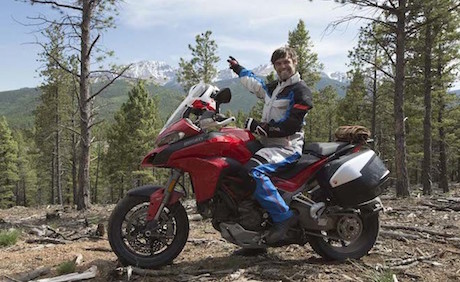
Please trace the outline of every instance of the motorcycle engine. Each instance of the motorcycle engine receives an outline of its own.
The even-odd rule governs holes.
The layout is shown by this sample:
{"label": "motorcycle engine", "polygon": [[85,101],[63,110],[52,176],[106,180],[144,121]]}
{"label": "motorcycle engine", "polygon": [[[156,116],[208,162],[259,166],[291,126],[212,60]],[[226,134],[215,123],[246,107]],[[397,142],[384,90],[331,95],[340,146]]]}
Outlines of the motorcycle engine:
{"label": "motorcycle engine", "polygon": [[264,221],[263,211],[254,200],[248,199],[237,203],[226,192],[219,191],[213,200],[212,215],[212,223],[214,228],[220,231],[220,223],[224,222],[229,223],[239,223],[245,230],[258,231],[264,228],[262,224]]}
{"label": "motorcycle engine", "polygon": [[246,200],[239,203],[238,208],[239,216],[236,222],[240,224],[241,226],[247,230],[255,231],[259,231],[264,229],[263,223],[264,219],[263,213],[254,200]]}

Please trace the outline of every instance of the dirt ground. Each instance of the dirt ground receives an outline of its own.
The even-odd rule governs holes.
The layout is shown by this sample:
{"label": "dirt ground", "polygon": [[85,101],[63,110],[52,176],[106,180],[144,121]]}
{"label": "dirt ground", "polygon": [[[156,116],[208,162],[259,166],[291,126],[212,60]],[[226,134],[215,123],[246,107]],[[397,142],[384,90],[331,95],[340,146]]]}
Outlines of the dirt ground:
{"label": "dirt ground", "polygon": [[[130,277],[129,281],[431,281],[460,281],[460,185],[456,185],[449,194],[437,194],[429,197],[420,195],[420,189],[414,188],[410,199],[398,199],[388,192],[381,197],[386,210],[381,215],[381,232],[377,243],[368,255],[359,260],[348,261],[339,263],[325,261],[308,246],[293,245],[280,248],[270,248],[267,254],[254,257],[242,257],[231,253],[239,248],[221,239],[208,220],[196,220],[196,215],[191,215],[189,240],[185,248],[171,265],[140,275],[135,271]],[[42,267],[51,267],[51,272],[38,278],[57,276],[57,266],[63,262],[72,260],[80,253],[83,257],[83,262],[77,267],[77,271],[82,272],[95,265],[98,269],[97,276],[87,281],[128,281],[127,267],[120,268],[115,255],[111,252],[106,233],[101,237],[95,236],[98,223],[107,226],[107,220],[114,206],[93,206],[91,210],[83,213],[72,209],[64,209],[53,206],[41,209],[18,207],[0,211],[0,229],[4,230],[13,227],[23,230],[19,240],[14,246],[0,247],[0,281],[15,281],[19,273],[26,272]],[[37,232],[45,230],[50,233],[49,237],[62,238],[56,234],[63,234],[66,239],[65,244],[46,242],[31,242],[32,239],[45,238],[28,232]],[[55,213],[59,209],[60,219],[46,219],[46,215]]]}

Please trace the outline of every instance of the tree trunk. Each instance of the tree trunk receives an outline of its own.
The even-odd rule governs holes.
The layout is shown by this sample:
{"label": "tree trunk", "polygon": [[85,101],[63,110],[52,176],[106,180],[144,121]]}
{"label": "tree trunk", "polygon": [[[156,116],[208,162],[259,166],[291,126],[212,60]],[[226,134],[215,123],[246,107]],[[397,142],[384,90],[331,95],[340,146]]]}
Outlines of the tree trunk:
{"label": "tree trunk", "polygon": [[443,113],[445,109],[444,99],[443,98],[443,94],[440,94],[439,105],[438,121],[439,125],[439,149],[440,153],[439,158],[439,188],[445,193],[449,192],[448,181],[447,162],[446,141],[446,137],[445,130],[443,124]]}
{"label": "tree trunk", "polygon": [[[438,130],[439,136],[439,179],[438,186],[444,193],[449,192],[447,170],[446,134],[443,122],[444,122],[443,118],[444,112],[446,107],[444,99],[444,93],[439,93],[438,106],[439,110],[437,119],[439,126]],[[443,49],[442,46],[439,46],[440,54],[438,57],[437,66],[437,72],[438,80],[442,82],[442,68],[441,57],[443,53]]]}
{"label": "tree trunk", "polygon": [[376,138],[376,119],[377,99],[377,68],[375,67],[377,64],[377,43],[375,47],[374,60],[375,65],[373,68],[373,77],[372,98],[372,111],[371,116],[372,114],[371,121],[371,137],[374,141],[371,146],[373,150],[375,150]]}
{"label": "tree trunk", "polygon": [[89,208],[90,202],[90,164],[91,122],[92,105],[90,99],[89,77],[90,59],[90,22],[92,10],[91,4],[94,1],[86,0],[82,0],[83,8],[82,14],[81,33],[81,50],[80,97],[80,130],[81,134],[80,139],[80,152],[79,165],[78,182],[79,186],[77,206],[77,210],[83,210]]}
{"label": "tree trunk", "polygon": [[405,132],[404,121],[405,123],[404,108],[404,94],[405,58],[404,54],[405,50],[405,43],[406,39],[405,24],[406,0],[399,0],[399,7],[397,11],[396,46],[396,66],[395,87],[394,106],[395,128],[395,156],[396,190],[397,197],[406,197],[410,196],[409,191],[409,182],[407,168],[406,151]]}
{"label": "tree trunk", "polygon": [[54,205],[55,203],[55,178],[56,180],[55,173],[55,148],[53,148],[52,160],[51,165],[51,188],[50,203]]}
{"label": "tree trunk", "polygon": [[[432,33],[432,27],[430,23],[428,23],[425,28],[426,30],[425,34],[424,63],[424,102],[425,110],[423,131],[424,139],[423,145],[424,151],[422,169],[422,177],[423,195],[432,195],[432,180],[431,176],[432,166],[432,127],[431,123],[432,111],[432,100],[431,96],[432,86],[432,77],[431,73],[432,59],[432,46],[433,42]],[[431,13],[431,8],[425,11],[428,21],[428,17]]]}
{"label": "tree trunk", "polygon": [[99,170],[100,165],[101,151],[101,146],[102,145],[98,144],[97,162],[96,169],[96,176],[94,188],[94,203],[98,203],[98,198],[97,200],[98,194],[98,188]]}
{"label": "tree trunk", "polygon": [[[77,178],[77,144],[77,136],[75,132],[72,132],[71,139],[72,137],[72,149],[71,147],[72,153],[71,159],[72,173],[72,185],[73,205],[77,204],[78,193],[77,192],[77,183],[78,185]],[[74,111],[73,110],[71,123],[72,125],[72,129],[76,130],[76,122],[75,120],[76,112]],[[72,105],[76,105],[75,100],[76,94],[72,96]]]}
{"label": "tree trunk", "polygon": [[59,100],[59,90],[60,89],[56,88],[55,97],[55,123],[56,129],[55,138],[56,164],[55,162],[56,170],[56,182],[57,194],[58,202],[61,206],[63,203],[62,193],[61,174],[61,170],[60,145],[60,137],[61,139],[60,133]]}

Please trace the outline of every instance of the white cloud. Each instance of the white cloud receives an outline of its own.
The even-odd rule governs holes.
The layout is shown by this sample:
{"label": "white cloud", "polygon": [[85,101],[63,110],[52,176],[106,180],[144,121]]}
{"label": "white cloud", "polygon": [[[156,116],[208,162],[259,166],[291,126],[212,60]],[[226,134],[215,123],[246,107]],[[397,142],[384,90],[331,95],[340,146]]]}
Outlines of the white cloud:
{"label": "white cloud", "polygon": [[244,25],[248,28],[253,29],[265,28],[270,25],[279,23],[288,20],[297,20],[302,18],[313,24],[326,23],[332,19],[341,17],[349,13],[350,9],[339,8],[340,5],[331,1],[315,1],[311,2],[303,0],[255,0],[251,1],[235,0],[230,1],[226,0],[217,0],[213,1],[205,0],[127,0],[122,8],[123,22],[132,27],[137,28],[144,28],[181,23],[186,23],[193,20],[193,24],[197,24],[201,20],[215,20],[216,24],[225,25]]}

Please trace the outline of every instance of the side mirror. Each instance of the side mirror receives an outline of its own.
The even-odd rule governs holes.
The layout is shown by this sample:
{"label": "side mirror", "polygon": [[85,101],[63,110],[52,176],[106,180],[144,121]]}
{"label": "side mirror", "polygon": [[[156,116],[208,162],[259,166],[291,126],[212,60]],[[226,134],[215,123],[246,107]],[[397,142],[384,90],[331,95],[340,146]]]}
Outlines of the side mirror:
{"label": "side mirror", "polygon": [[224,88],[214,95],[210,96],[216,101],[217,106],[221,104],[229,103],[231,99],[231,90],[228,88]]}

